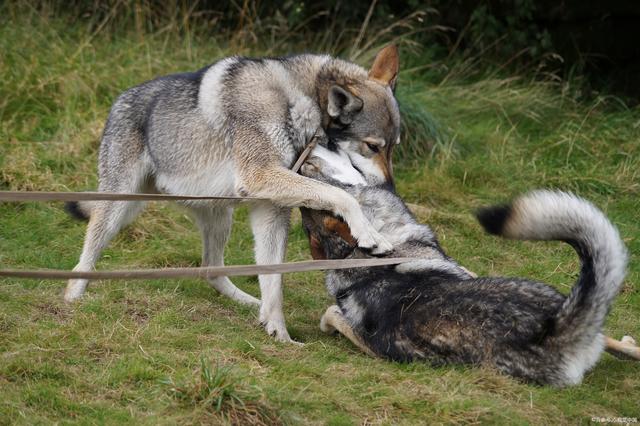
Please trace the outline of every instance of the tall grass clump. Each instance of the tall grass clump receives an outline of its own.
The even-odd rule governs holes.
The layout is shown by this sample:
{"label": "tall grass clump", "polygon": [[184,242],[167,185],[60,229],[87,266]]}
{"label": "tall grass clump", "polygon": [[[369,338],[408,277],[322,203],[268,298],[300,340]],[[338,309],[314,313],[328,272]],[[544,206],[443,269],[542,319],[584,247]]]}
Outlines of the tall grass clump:
{"label": "tall grass clump", "polygon": [[267,404],[259,394],[259,390],[244,385],[238,377],[231,366],[218,364],[213,365],[201,356],[199,369],[191,380],[177,383],[171,377],[160,382],[167,387],[167,393],[183,407],[200,411],[203,416],[209,416],[213,419],[217,418],[234,425],[275,425],[280,424],[281,420],[276,411]]}

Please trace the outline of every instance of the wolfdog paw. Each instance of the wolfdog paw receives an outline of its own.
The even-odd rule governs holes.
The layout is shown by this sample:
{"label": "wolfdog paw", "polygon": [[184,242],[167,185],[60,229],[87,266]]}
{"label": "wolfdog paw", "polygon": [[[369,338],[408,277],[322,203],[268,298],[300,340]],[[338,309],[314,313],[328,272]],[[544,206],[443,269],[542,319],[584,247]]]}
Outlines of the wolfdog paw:
{"label": "wolfdog paw", "polygon": [[342,313],[340,309],[337,305],[332,305],[326,310],[321,319],[320,323],[320,327],[321,331],[325,333],[332,334],[337,332],[337,330],[332,324],[334,317],[338,316],[342,316]]}
{"label": "wolfdog paw", "polygon": [[85,291],[87,284],[87,280],[81,279],[77,279],[75,280],[69,280],[64,295],[64,301],[68,303],[72,303],[81,298]]}
{"label": "wolfdog paw", "polygon": [[264,327],[267,333],[276,340],[280,342],[286,343],[290,343],[299,346],[304,346],[304,344],[300,342],[295,341],[290,337],[285,325],[283,321],[267,320],[265,321],[261,321],[261,323]]}
{"label": "wolfdog paw", "polygon": [[379,255],[392,251],[393,247],[391,243],[384,237],[369,225],[368,225],[366,229],[353,235],[357,239],[359,248],[370,250],[372,254]]}
{"label": "wolfdog paw", "polygon": [[382,240],[378,242],[376,247],[372,249],[372,254],[377,255],[382,255],[390,252],[394,249],[393,248],[392,244],[382,237]]}

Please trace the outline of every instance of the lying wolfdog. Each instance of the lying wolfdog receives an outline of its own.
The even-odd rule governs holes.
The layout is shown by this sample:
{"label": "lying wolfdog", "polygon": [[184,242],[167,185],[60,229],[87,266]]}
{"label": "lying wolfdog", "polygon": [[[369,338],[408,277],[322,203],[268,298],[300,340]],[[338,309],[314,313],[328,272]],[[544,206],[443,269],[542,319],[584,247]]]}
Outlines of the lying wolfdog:
{"label": "lying wolfdog", "polygon": [[[575,248],[582,262],[580,277],[568,297],[547,285],[532,280],[494,277],[476,278],[445,254],[432,230],[417,221],[389,184],[373,186],[361,185],[368,178],[364,172],[347,174],[343,163],[338,174],[335,166],[345,155],[318,147],[301,170],[304,175],[341,187],[358,199],[368,220],[394,245],[390,256],[412,257],[417,260],[392,267],[329,271],[326,276],[326,287],[338,304],[329,308],[321,323],[323,330],[338,329],[368,354],[399,361],[425,360],[435,364],[459,363],[489,365],[504,373],[535,383],[562,386],[580,383],[585,372],[595,364],[605,347],[605,336],[601,333],[604,319],[623,281],[627,260],[627,253],[616,229],[599,210],[587,201],[568,193],[552,191],[533,191],[518,198],[509,205],[486,208],[478,212],[478,219],[488,232],[509,238],[535,240],[563,240]],[[315,258],[355,258],[371,256],[356,247],[347,225],[326,212],[303,210],[303,223]],[[627,345],[626,349],[640,357],[640,349]]]}

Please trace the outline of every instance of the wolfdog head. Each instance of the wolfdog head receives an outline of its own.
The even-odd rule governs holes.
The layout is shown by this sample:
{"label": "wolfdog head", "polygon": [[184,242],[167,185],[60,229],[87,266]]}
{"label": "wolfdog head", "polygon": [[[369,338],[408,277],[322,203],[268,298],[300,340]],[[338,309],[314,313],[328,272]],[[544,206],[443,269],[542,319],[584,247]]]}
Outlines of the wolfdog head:
{"label": "wolfdog head", "polygon": [[329,61],[318,74],[317,93],[320,105],[323,106],[323,127],[326,131],[330,141],[329,149],[339,148],[347,154],[354,168],[368,174],[369,178],[379,184],[392,181],[391,153],[393,146],[399,142],[400,132],[400,118],[398,105],[394,96],[394,91],[399,68],[399,60],[397,48],[392,45],[381,50],[377,55],[368,73],[361,68],[348,62],[339,60]]}

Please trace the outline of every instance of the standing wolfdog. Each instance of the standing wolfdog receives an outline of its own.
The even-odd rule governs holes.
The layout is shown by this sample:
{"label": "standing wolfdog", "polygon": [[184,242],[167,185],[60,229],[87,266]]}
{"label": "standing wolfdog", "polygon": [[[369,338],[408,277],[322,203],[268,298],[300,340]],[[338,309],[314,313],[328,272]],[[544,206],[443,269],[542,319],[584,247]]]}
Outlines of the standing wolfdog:
{"label": "standing wolfdog", "polygon": [[[380,252],[388,251],[391,246],[368,222],[355,199],[343,190],[293,173],[289,169],[308,141],[315,136],[324,137],[327,133],[340,133],[343,138],[383,140],[397,140],[399,132],[399,111],[393,92],[399,66],[397,48],[389,46],[379,52],[369,72],[355,64],[325,55],[306,54],[288,57],[259,59],[230,57],[195,72],[165,76],[126,90],[113,104],[103,133],[98,160],[99,192],[146,192],[206,196],[228,196],[241,195],[270,199],[250,204],[250,219],[255,241],[255,256],[257,264],[272,264],[284,261],[291,207],[330,210],[348,223],[360,247]],[[92,270],[101,252],[118,231],[141,211],[143,202],[101,202],[69,204],[69,210],[77,216],[89,219],[83,250],[75,271]],[[223,250],[231,229],[233,204],[229,202],[182,202],[193,214],[203,238],[203,266],[223,265]],[[261,294],[260,319],[269,334],[282,341],[291,341],[285,325],[282,307],[281,277],[277,275],[259,276]],[[242,303],[258,305],[260,301],[237,288],[226,276],[211,279],[212,286],[222,293]],[[84,293],[88,280],[69,280],[64,299],[72,302]]]}
{"label": "standing wolfdog", "polygon": [[[601,333],[605,317],[624,279],[627,259],[626,249],[617,231],[600,210],[588,202],[571,194],[551,191],[534,191],[518,198],[510,204],[481,210],[478,215],[481,224],[491,233],[514,239],[566,241],[576,249],[582,264],[580,275],[570,294],[566,297],[545,284],[525,279],[494,277],[476,278],[445,254],[432,230],[426,225],[418,223],[390,185],[370,186],[360,184],[368,177],[353,178],[341,166],[339,174],[334,165],[341,162],[321,146],[301,169],[304,175],[343,187],[359,201],[366,216],[394,246],[390,256],[411,257],[416,260],[393,267],[349,269],[331,271],[326,274],[326,289],[336,298],[337,306],[330,307],[322,318],[321,327],[326,331],[336,329],[349,338],[368,354],[400,361],[423,359],[435,364],[458,363],[489,365],[507,374],[537,383],[561,386],[576,384],[582,380],[583,374],[595,364],[609,340]],[[357,248],[346,225],[326,212],[303,210],[303,220],[315,258],[353,258],[370,256]],[[637,357],[640,352],[637,348],[617,342],[622,346]]]}

